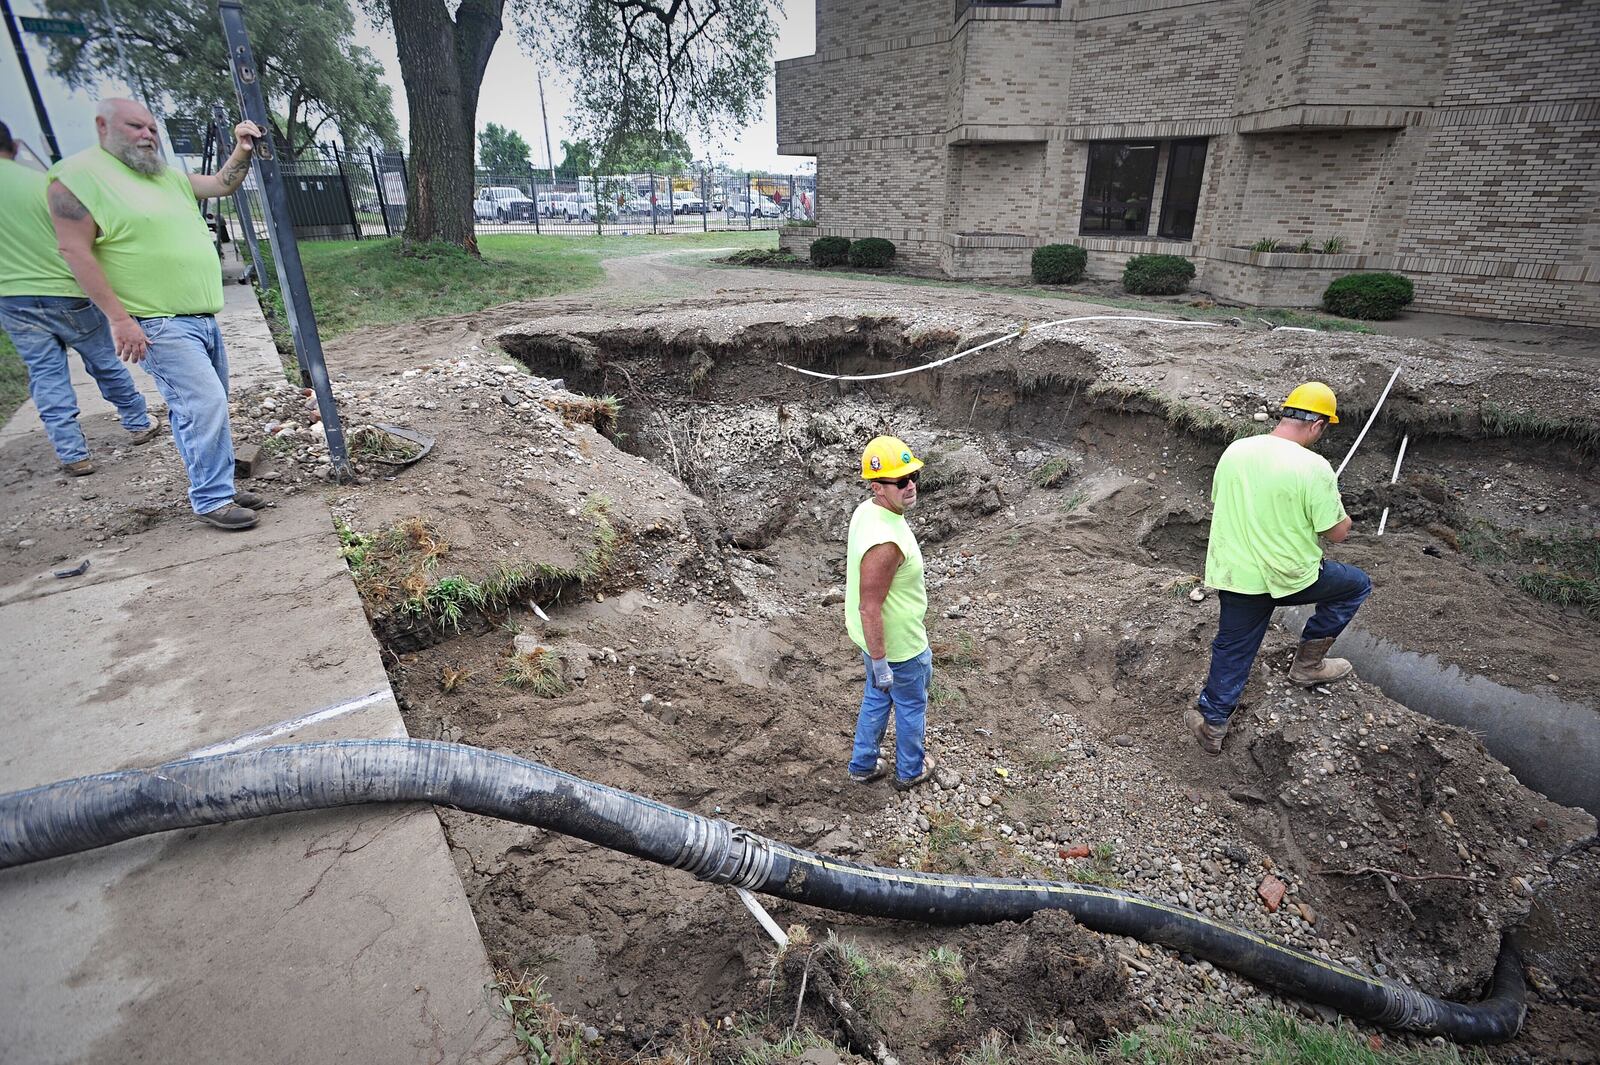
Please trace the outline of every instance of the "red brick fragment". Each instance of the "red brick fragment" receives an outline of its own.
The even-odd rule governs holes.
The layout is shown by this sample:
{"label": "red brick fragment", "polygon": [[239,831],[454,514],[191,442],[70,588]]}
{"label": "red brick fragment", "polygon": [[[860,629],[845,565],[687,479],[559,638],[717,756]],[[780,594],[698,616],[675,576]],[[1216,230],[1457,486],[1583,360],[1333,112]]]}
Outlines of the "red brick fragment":
{"label": "red brick fragment", "polygon": [[1286,887],[1284,883],[1274,876],[1268,875],[1263,880],[1258,888],[1258,895],[1262,898],[1270,912],[1277,912],[1286,894]]}

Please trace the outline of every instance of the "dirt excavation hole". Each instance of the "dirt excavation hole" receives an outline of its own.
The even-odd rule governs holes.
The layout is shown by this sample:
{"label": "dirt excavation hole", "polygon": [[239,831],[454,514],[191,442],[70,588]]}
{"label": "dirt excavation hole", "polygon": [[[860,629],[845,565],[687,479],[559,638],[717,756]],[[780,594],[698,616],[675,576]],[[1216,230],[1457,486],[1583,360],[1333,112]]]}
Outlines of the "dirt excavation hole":
{"label": "dirt excavation hole", "polygon": [[[752,321],[713,336],[687,315],[620,327],[595,319],[533,321],[500,334],[499,345],[533,375],[573,389],[558,402],[491,405],[505,420],[441,442],[405,501],[352,498],[352,529],[391,528],[422,503],[427,466],[454,461],[429,497],[446,551],[425,572],[429,588],[455,572],[502,593],[469,603],[453,626],[424,611],[409,628],[375,619],[411,734],[504,750],[818,851],[894,867],[1126,886],[1435,994],[1472,999],[1482,992],[1502,933],[1545,904],[1529,1031],[1502,1054],[1541,1057],[1600,1035],[1591,985],[1542,975],[1593,971],[1593,937],[1552,932],[1596,925],[1579,907],[1599,875],[1593,817],[1530,790],[1468,730],[1409,710],[1365,680],[1307,693],[1286,681],[1291,632],[1270,633],[1223,758],[1201,756],[1177,724],[1204,674],[1217,601],[1201,587],[1210,473],[1228,438],[1263,427],[1253,416],[1277,388],[1155,391],[1106,371],[1104,353],[1085,343],[1037,341],[1023,351],[866,388],[802,380],[779,360],[847,373],[902,367],[971,340],[961,329],[880,316],[818,315],[780,327]],[[943,1061],[986,1050],[1029,1061],[1186,1016],[1216,1060],[1251,1057],[1254,1036],[1207,1013],[1287,1005],[1246,981],[1177,953],[1079,929],[1063,914],[988,928],[945,929],[865,920],[780,902],[770,909],[799,939],[781,958],[730,891],[546,832],[445,810],[440,815],[491,958],[512,979],[530,973],[588,1059],[735,1059],[779,1050],[818,1062],[871,1054],[811,980],[822,972],[901,1061]],[[1360,617],[1372,634],[1513,690],[1600,705],[1599,623],[1582,605],[1537,595],[1525,575],[1583,563],[1580,507],[1600,503],[1591,456],[1579,446],[1496,436],[1399,401],[1343,481],[1356,520],[1390,504],[1389,535],[1356,538],[1333,553],[1372,572],[1378,591]],[[842,629],[843,549],[862,443],[882,431],[902,436],[928,462],[913,523],[924,548],[936,660],[928,739],[947,766],[934,787],[906,796],[851,784],[844,773],[862,671]],[[1387,489],[1384,453],[1409,428],[1424,476]],[[497,493],[447,494],[481,476]],[[1270,910],[1260,892],[1270,878],[1286,890]],[[516,683],[528,668],[556,683]]]}

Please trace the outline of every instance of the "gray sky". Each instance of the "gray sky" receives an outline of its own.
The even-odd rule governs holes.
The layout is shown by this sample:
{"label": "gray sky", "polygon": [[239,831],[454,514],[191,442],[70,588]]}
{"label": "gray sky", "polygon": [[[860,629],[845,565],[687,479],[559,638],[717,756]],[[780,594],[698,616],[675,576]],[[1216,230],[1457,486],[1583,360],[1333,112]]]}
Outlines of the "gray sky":
{"label": "gray sky", "polygon": [[[493,52],[483,83],[478,112],[479,128],[491,121],[520,132],[533,148],[533,163],[541,166],[545,161],[533,60],[520,51],[509,26]],[[62,151],[67,155],[94,144],[93,101],[103,95],[127,95],[127,87],[109,79],[94,93],[73,92],[48,73],[43,39],[23,32],[24,43]],[[777,155],[772,87],[770,82],[760,119],[743,130],[728,130],[716,144],[695,144],[697,157],[709,152],[738,166],[783,171],[798,169],[811,160]],[[14,50],[8,38],[0,42],[0,116],[15,134],[44,156],[44,145]],[[787,0],[786,10],[778,15],[779,35],[774,51],[777,59],[808,55],[814,51],[814,0]],[[356,41],[369,47],[385,66],[402,134],[406,133],[407,109],[391,34],[375,32],[360,18]],[[566,122],[571,103],[570,89],[556,72],[547,70],[544,82],[552,148],[560,162],[560,139],[572,137]],[[34,0],[14,0],[13,9],[18,16],[43,14]]]}

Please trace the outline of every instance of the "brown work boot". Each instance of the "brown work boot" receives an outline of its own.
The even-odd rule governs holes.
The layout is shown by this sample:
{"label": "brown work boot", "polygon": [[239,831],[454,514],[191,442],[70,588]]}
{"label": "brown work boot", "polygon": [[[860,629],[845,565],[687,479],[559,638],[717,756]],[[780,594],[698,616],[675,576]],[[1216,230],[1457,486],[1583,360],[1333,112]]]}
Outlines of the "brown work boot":
{"label": "brown work boot", "polygon": [[237,531],[251,528],[257,524],[258,516],[254,511],[237,505],[232,502],[208,512],[196,515],[199,520],[218,528],[230,531]]}
{"label": "brown work boot", "polygon": [[933,755],[925,753],[924,758],[924,765],[922,771],[912,778],[904,779],[897,778],[891,783],[895,790],[903,792],[908,791],[926,782],[931,779],[938,764]]}
{"label": "brown work boot", "polygon": [[61,470],[72,477],[79,477],[91,474],[96,471],[91,459],[86,458],[81,460],[61,464]]}
{"label": "brown work boot", "polygon": [[1185,715],[1185,723],[1194,736],[1201,749],[1212,755],[1221,755],[1223,748],[1223,740],[1227,730],[1227,724],[1219,727],[1209,724],[1197,708],[1189,707]]}
{"label": "brown work boot", "polygon": [[1354,668],[1347,659],[1325,657],[1335,640],[1334,637],[1302,641],[1298,646],[1297,651],[1288,675],[1292,682],[1305,687],[1328,683],[1342,679],[1351,674]]}
{"label": "brown work boot", "polygon": [[236,490],[233,502],[240,506],[253,510],[261,510],[266,508],[267,502],[263,497],[256,493],[250,491]]}
{"label": "brown work boot", "polygon": [[150,426],[142,430],[129,431],[130,442],[135,446],[143,445],[157,438],[162,433],[162,423],[159,417],[152,417]]}

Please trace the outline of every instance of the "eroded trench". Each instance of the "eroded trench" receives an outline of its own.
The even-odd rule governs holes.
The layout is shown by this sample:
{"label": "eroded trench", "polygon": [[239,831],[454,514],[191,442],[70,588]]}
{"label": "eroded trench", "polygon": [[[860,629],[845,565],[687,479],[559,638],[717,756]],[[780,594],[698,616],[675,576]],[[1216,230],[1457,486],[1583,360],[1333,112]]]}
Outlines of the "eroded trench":
{"label": "eroded trench", "polygon": [[[949,336],[909,336],[880,322],[834,320],[803,329],[753,330],[721,347],[665,342],[644,329],[586,337],[510,333],[500,342],[535,373],[622,403],[609,437],[703,501],[678,530],[634,530],[606,592],[562,602],[545,633],[553,643],[583,641],[589,661],[569,693],[532,705],[487,693],[441,705],[418,695],[412,679],[503,653],[479,635],[417,650],[423,660],[395,672],[413,732],[503,748],[806,846],[885,864],[999,875],[1099,878],[1172,899],[1446,995],[1473,997],[1490,969],[1499,932],[1523,919],[1556,854],[1593,831],[1593,821],[1537,795],[1537,765],[1526,761],[1509,774],[1468,730],[1433,725],[1397,703],[1433,710],[1416,692],[1365,668],[1395,701],[1354,684],[1307,695],[1282,679],[1291,633],[1270,635],[1225,758],[1201,759],[1175,725],[1203,675],[1216,602],[1189,598],[1203,564],[1208,480],[1228,430],[1132,389],[1104,385],[1071,345],[1061,345],[1051,374],[1029,376],[1006,364],[916,375],[873,387],[807,381],[775,364],[788,360],[838,373],[873,372],[949,346]],[[507,970],[539,971],[560,1008],[592,1022],[600,1038],[643,1049],[686,1038],[683,1020],[770,1011],[779,985],[760,935],[728,893],[540,831],[441,813],[491,956]],[[1583,648],[1594,623],[1524,595],[1509,574],[1460,549],[1464,531],[1505,517],[1471,512],[1447,486],[1480,478],[1485,454],[1516,456],[1526,482],[1596,487],[1581,452],[1433,433],[1426,475],[1387,488],[1383,460],[1355,464],[1344,485],[1358,522],[1392,506],[1391,533],[1340,556],[1369,568],[1380,588],[1362,628],[1387,660],[1432,653],[1523,696],[1524,735],[1557,703],[1579,709],[1561,720],[1594,737],[1600,688]],[[946,1058],[995,1028],[1019,1038],[1031,1025],[1097,1038],[1218,989],[1215,974],[1130,974],[1107,943],[1061,926],[954,932],[862,921],[784,905],[776,916],[861,943],[882,968],[878,1020],[914,1060]],[[915,524],[927,554],[940,685],[929,715],[931,743],[948,753],[959,784],[907,800],[850,786],[842,774],[860,678],[839,621],[844,531],[860,492],[854,469],[861,442],[882,431],[905,437],[928,462]],[[1298,892],[1282,918],[1254,898],[1264,865]],[[950,942],[965,950],[965,975],[940,977],[928,959]],[[1400,866],[1442,879],[1391,880],[1352,871]],[[1213,867],[1202,884],[1170,872],[1166,858]],[[1401,420],[1368,438],[1376,458],[1408,427]],[[1560,698],[1525,678],[1566,675]],[[1256,992],[1222,976],[1221,992],[1237,1000]],[[1048,960],[1070,945],[1078,971]],[[1069,857],[1083,840],[1097,843],[1093,858]],[[1474,713],[1505,715],[1492,699]],[[1485,603],[1516,604],[1500,618]]]}

